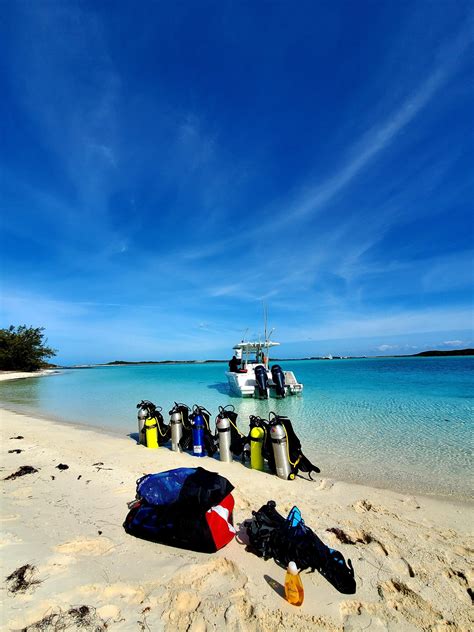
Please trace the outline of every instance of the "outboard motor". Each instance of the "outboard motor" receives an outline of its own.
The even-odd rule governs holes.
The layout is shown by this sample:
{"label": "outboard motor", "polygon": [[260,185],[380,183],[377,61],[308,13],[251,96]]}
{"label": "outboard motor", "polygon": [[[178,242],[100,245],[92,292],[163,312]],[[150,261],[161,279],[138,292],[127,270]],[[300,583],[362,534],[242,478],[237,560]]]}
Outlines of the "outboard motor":
{"label": "outboard motor", "polygon": [[276,473],[278,477],[287,480],[294,477],[291,466],[289,462],[288,453],[288,441],[285,429],[283,425],[279,423],[274,423],[270,425],[270,436],[272,444]]}
{"label": "outboard motor", "polygon": [[257,385],[258,397],[268,399],[268,378],[266,368],[262,365],[257,365],[254,370],[255,374],[255,377]]}
{"label": "outboard motor", "polygon": [[271,368],[272,379],[274,383],[277,396],[284,398],[286,394],[285,387],[285,377],[283,371],[279,365],[273,365]]}

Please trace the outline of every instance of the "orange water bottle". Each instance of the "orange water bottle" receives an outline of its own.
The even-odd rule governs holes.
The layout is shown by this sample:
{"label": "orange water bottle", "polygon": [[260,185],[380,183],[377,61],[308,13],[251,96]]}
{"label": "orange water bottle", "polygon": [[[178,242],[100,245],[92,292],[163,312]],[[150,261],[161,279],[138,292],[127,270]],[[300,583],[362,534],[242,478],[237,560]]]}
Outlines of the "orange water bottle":
{"label": "orange water bottle", "polygon": [[302,605],[304,598],[304,590],[301,578],[296,565],[294,561],[290,561],[287,570],[285,578],[285,596],[288,602],[293,605],[298,606]]}

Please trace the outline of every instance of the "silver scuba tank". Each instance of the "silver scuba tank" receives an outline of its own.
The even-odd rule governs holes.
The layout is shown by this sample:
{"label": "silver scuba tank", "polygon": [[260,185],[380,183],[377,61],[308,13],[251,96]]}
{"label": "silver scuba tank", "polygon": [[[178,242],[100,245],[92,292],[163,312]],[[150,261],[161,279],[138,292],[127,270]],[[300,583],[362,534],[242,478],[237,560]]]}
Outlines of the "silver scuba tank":
{"label": "silver scuba tank", "polygon": [[171,451],[183,452],[179,444],[182,437],[183,431],[182,415],[181,411],[174,411],[170,413],[171,435]]}
{"label": "silver scuba tank", "polygon": [[232,462],[233,460],[232,454],[230,449],[231,439],[231,428],[229,419],[227,417],[218,415],[216,421],[216,425],[218,432],[219,448],[220,460],[224,462]]}
{"label": "silver scuba tank", "polygon": [[137,414],[138,426],[138,443],[142,445],[146,445],[146,441],[145,428],[144,429],[145,422],[149,415],[147,409],[143,407],[140,407]]}
{"label": "silver scuba tank", "polygon": [[291,467],[288,458],[287,450],[288,448],[288,443],[284,427],[280,424],[271,425],[270,434],[275,462],[277,476],[288,481],[291,471]]}

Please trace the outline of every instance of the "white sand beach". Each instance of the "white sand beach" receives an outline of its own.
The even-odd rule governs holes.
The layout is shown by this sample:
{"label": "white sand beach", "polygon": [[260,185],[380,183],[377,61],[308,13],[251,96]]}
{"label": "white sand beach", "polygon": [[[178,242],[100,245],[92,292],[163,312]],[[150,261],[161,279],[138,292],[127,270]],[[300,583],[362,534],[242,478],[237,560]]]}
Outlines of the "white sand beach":
{"label": "white sand beach", "polygon": [[[1,524],[2,630],[66,629],[121,630],[209,631],[214,630],[248,631],[303,630],[473,630],[472,603],[473,506],[465,503],[403,494],[319,478],[314,482],[298,479],[289,483],[269,474],[249,470],[237,461],[229,464],[206,458],[198,459],[163,448],[149,450],[130,439],[2,410]],[[246,551],[243,535],[215,554],[201,554],[136,539],[126,534],[122,526],[129,502],[135,497],[135,480],[146,473],[199,465],[224,475],[234,486],[236,528],[270,498],[276,501],[278,510],[284,515],[297,503],[307,524],[327,543],[352,560],[358,582],[356,595],[342,595],[318,573],[302,573],[306,599],[300,608],[289,605],[282,597],[283,570],[272,560],[265,561]],[[15,593],[6,578],[25,565],[31,565],[31,585]],[[39,471],[14,479],[5,478],[27,464]],[[352,544],[341,543],[331,528],[341,529]]]}
{"label": "white sand beach", "polygon": [[41,369],[43,370],[32,371],[34,372],[18,371],[0,371],[0,382],[13,380],[30,378],[35,377],[42,377],[56,373],[58,371],[55,369]]}

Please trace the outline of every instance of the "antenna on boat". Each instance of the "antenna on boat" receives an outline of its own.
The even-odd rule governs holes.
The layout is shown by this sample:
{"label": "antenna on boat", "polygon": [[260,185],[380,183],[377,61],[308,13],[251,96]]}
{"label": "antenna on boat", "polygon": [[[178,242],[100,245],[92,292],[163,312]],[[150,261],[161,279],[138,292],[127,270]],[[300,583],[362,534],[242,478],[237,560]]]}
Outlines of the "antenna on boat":
{"label": "antenna on boat", "polygon": [[250,329],[247,327],[244,332],[242,338],[242,342],[244,342],[248,331]]}
{"label": "antenna on boat", "polygon": [[263,303],[263,307],[264,325],[264,335],[265,343],[267,340],[267,308],[264,302]]}

